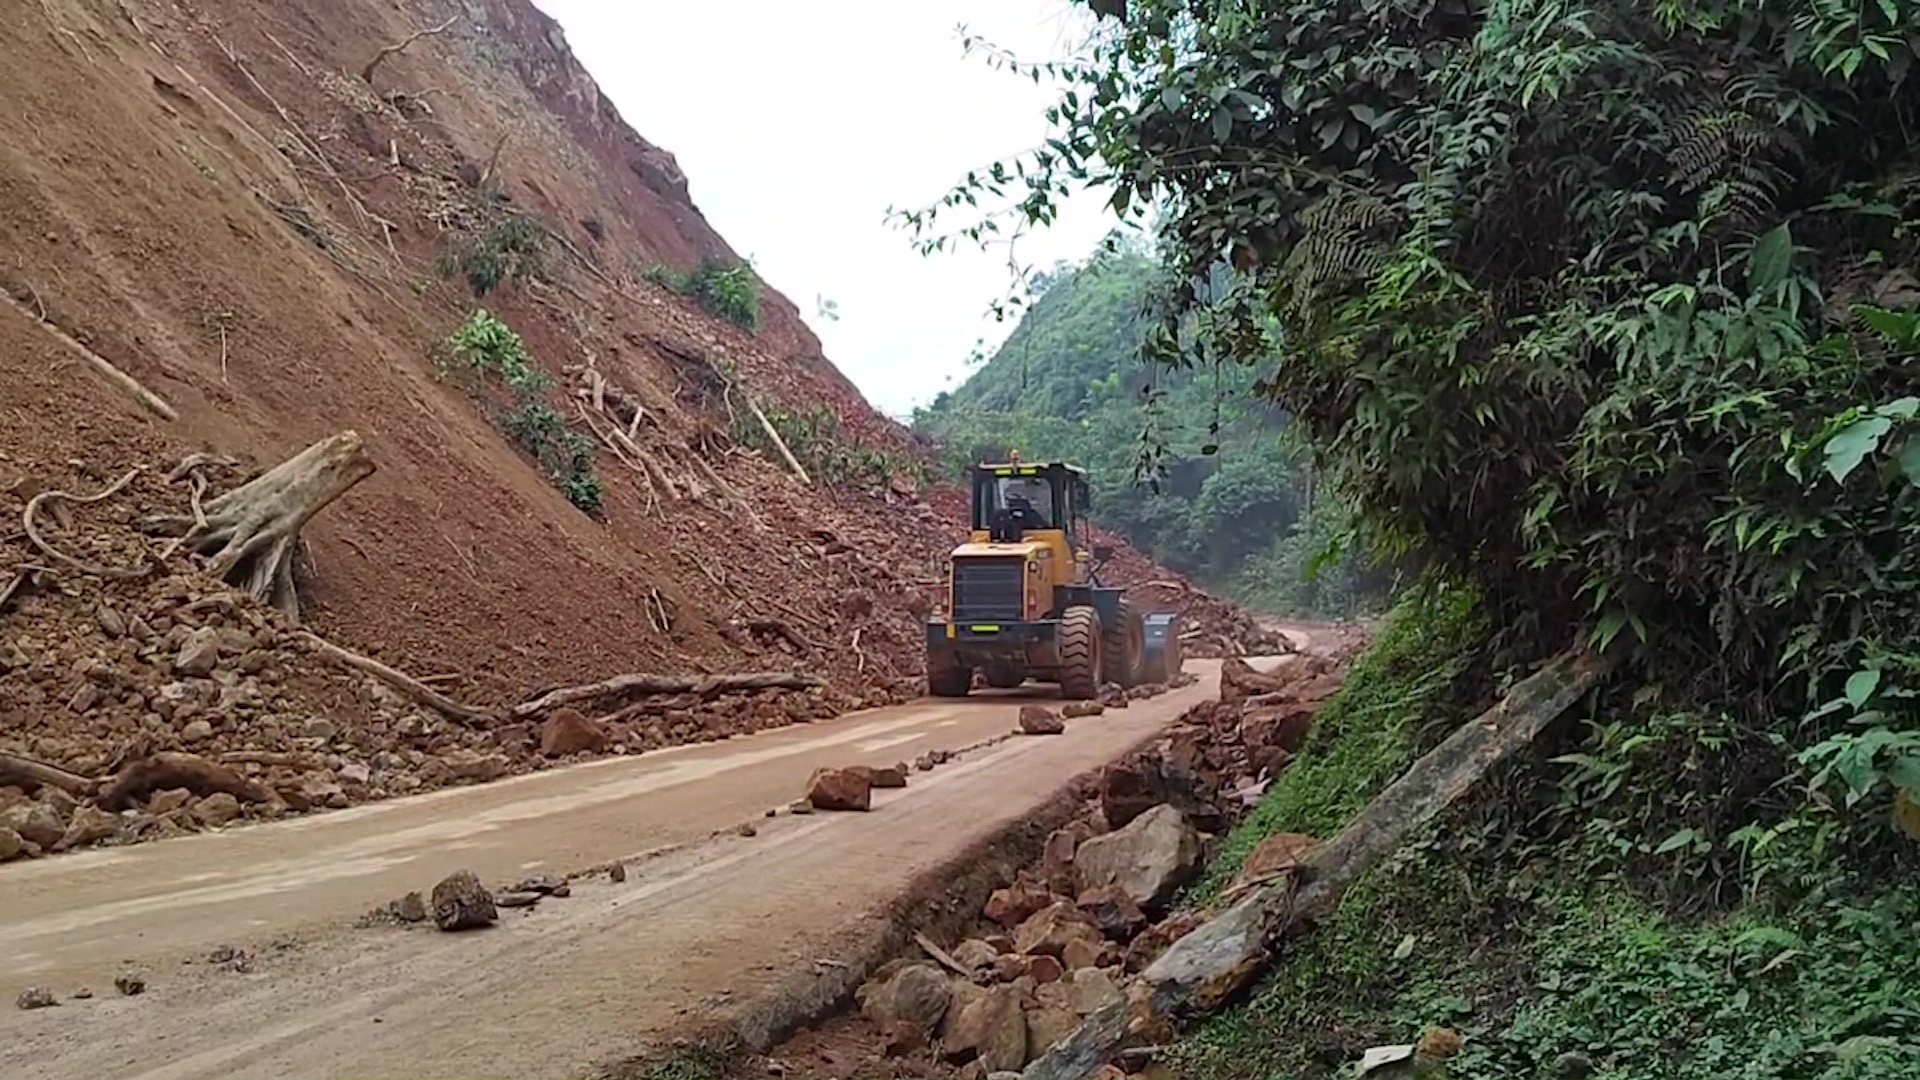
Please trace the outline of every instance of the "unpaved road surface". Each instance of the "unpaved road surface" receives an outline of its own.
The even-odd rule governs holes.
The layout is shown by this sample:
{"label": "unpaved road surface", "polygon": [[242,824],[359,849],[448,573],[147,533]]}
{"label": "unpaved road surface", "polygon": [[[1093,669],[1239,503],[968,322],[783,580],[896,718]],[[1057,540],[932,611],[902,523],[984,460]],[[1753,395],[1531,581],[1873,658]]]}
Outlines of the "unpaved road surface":
{"label": "unpaved road surface", "polygon": [[[876,792],[874,813],[763,817],[799,795],[816,766],[909,761],[925,750],[967,748],[1011,729],[1020,697],[923,702],[728,741],[585,765],[291,821],[0,867],[0,1076],[520,1077],[581,1075],[786,985],[799,972],[828,969],[914,881],[1047,802],[1079,774],[1122,755],[1217,690],[1217,661],[1189,660],[1198,684],[1072,723],[1066,736],[1013,738],[913,777],[908,789]],[[563,873],[619,859],[635,860],[624,884],[600,876],[575,882],[572,897],[506,911],[492,929],[447,935],[426,927],[354,927],[367,909],[465,868],[496,885],[536,872]],[[16,1011],[11,1000],[27,985],[46,985],[64,1001],[58,1008]],[[210,949],[236,944],[254,954],[248,971],[206,962]],[[129,967],[147,974],[146,994],[121,998],[111,985]],[[757,836],[731,831],[751,820]]]}

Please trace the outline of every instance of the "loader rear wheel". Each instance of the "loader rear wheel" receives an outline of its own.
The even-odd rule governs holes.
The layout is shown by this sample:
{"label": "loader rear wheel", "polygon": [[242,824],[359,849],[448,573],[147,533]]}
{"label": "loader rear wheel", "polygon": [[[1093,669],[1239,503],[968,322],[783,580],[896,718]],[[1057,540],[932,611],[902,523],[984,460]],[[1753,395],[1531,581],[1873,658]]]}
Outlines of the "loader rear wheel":
{"label": "loader rear wheel", "polygon": [[1064,611],[1060,624],[1058,646],[1060,663],[1059,682],[1062,696],[1069,699],[1086,700],[1098,697],[1102,668],[1102,636],[1098,613],[1091,606],[1073,606]]}
{"label": "loader rear wheel", "polygon": [[1102,676],[1106,682],[1118,684],[1124,689],[1130,689],[1142,681],[1143,656],[1145,647],[1145,634],[1143,618],[1133,607],[1129,599],[1123,598],[1119,601],[1115,621],[1104,629],[1104,662]]}

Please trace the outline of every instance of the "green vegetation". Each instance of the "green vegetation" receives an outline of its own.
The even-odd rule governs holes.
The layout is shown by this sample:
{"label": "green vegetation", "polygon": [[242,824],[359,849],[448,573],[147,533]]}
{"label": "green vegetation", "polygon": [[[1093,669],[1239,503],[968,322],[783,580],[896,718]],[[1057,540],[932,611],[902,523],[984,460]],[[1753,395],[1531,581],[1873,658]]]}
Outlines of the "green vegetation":
{"label": "green vegetation", "polygon": [[[1211,1023],[1187,1049],[1198,1072],[1317,1076],[1373,1038],[1409,1039],[1417,1024],[1450,1019],[1470,1036],[1461,1072],[1534,1076],[1561,1050],[1589,1052],[1605,1075],[1905,1075],[1920,1056],[1920,971],[1896,943],[1914,915],[1915,844],[1889,821],[1920,797],[1920,402],[1913,373],[1920,345],[1920,157],[1913,153],[1920,4],[1710,0],[1508,0],[1437,4],[1374,0],[1131,0],[1075,62],[1039,69],[993,54],[1021,74],[1065,80],[1052,138],[1025,160],[979,171],[935,208],[905,216],[929,249],[1051,221],[1063,193],[1093,183],[1121,214],[1154,219],[1169,282],[1141,333],[1146,357],[1282,410],[1326,482],[1388,552],[1446,573],[1482,597],[1487,636],[1443,698],[1378,720],[1414,732],[1455,719],[1438,701],[1490,701],[1502,681],[1573,645],[1608,655],[1608,680],[1537,752],[1499,771],[1288,955],[1242,1011]],[[1326,767],[1373,782],[1404,765],[1405,741],[1334,718],[1361,746]],[[1265,827],[1298,829],[1353,804],[1277,784]],[[1369,672],[1383,702],[1416,687]]]}
{"label": "green vegetation", "polygon": [[[766,417],[789,450],[814,479],[836,486],[869,487],[888,484],[895,476],[906,476],[923,485],[929,477],[925,463],[912,456],[863,446],[842,433],[839,419],[827,406],[817,405],[797,412],[775,408],[766,410]],[[736,414],[731,433],[735,442],[771,457],[777,453],[761,424],[750,415]]]}
{"label": "green vegetation", "polygon": [[682,271],[662,264],[647,269],[646,279],[692,300],[705,311],[750,331],[757,328],[760,316],[760,283],[749,262],[735,263],[708,258],[692,271]]}
{"label": "green vegetation", "polygon": [[601,511],[604,491],[594,466],[596,447],[592,439],[573,429],[541,396],[552,386],[549,377],[535,364],[520,336],[487,309],[475,309],[460,326],[434,348],[434,356],[440,376],[457,378],[475,398],[496,398],[495,388],[504,389],[507,401],[496,409],[494,420],[504,433],[535,460],[546,475],[576,507],[592,515]]}
{"label": "green vegetation", "polygon": [[914,426],[945,448],[941,471],[958,478],[974,463],[1017,450],[1031,460],[1065,458],[1090,468],[1095,519],[1163,563],[1249,603],[1292,614],[1348,616],[1371,606],[1385,595],[1389,575],[1368,572],[1364,560],[1342,554],[1347,516],[1337,498],[1312,491],[1306,459],[1287,436],[1285,414],[1249,396],[1253,381],[1246,370],[1159,371],[1139,361],[1149,306],[1161,284],[1160,266],[1142,251],[1117,243],[1078,266],[1061,265],[1027,283],[1034,299],[1005,343],[961,385],[916,414]]}
{"label": "green vegetation", "polygon": [[510,214],[462,245],[450,246],[436,261],[436,271],[442,279],[462,277],[476,298],[483,298],[503,284],[522,285],[541,270],[547,234],[545,227],[535,220]]}

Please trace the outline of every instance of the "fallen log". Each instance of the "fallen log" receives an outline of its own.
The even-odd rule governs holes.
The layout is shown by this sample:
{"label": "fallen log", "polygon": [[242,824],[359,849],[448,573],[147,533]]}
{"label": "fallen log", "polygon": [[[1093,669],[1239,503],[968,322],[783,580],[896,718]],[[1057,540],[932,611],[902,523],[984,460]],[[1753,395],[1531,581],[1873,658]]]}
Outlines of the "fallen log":
{"label": "fallen log", "polygon": [[103,789],[96,801],[103,809],[116,812],[136,805],[153,792],[181,788],[202,796],[218,793],[228,793],[243,802],[264,803],[273,797],[264,786],[227,767],[192,754],[173,752],[160,752],[129,764]]}
{"label": "fallen log", "polygon": [[322,655],[350,668],[371,676],[393,687],[409,697],[452,718],[472,723],[488,722],[496,716],[492,711],[462,703],[377,660],[337,645],[313,633],[302,631],[299,638]]}
{"label": "fallen log", "polygon": [[42,762],[12,754],[0,753],[0,786],[19,786],[24,788],[53,787],[79,798],[88,797],[98,785],[97,781]]}
{"label": "fallen log", "polygon": [[147,520],[147,531],[180,537],[191,550],[209,559],[209,572],[231,584],[245,588],[257,599],[296,617],[300,612],[291,566],[302,528],[315,514],[377,470],[357,432],[345,431],[321,440],[254,479],[196,509],[196,515],[162,515]]}
{"label": "fallen log", "polygon": [[1305,856],[1297,873],[1263,885],[1175,943],[1139,976],[1123,1000],[1100,1009],[1026,1068],[1023,1078],[1087,1078],[1129,1049],[1170,1040],[1176,1022],[1213,1012],[1266,968],[1287,939],[1334,910],[1348,888],[1417,829],[1463,795],[1492,768],[1532,742],[1546,726],[1573,706],[1598,677],[1600,667],[1584,654],[1565,654],[1518,684],[1496,706],[1462,726],[1381,792],[1343,831]]}
{"label": "fallen log", "polygon": [[807,689],[824,685],[824,680],[814,676],[788,672],[758,672],[754,673],[701,676],[669,676],[653,674],[627,674],[592,684],[557,689],[508,709],[508,715],[515,719],[524,719],[562,706],[613,697],[665,694],[689,694],[703,700],[723,694],[764,689]]}

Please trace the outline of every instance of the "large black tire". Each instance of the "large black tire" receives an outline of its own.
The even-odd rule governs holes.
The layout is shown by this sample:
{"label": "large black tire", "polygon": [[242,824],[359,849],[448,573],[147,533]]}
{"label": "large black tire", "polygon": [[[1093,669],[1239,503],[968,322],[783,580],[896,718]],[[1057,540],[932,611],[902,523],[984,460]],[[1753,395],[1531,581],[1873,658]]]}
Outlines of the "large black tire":
{"label": "large black tire", "polygon": [[927,679],[929,695],[937,697],[953,698],[966,697],[970,691],[973,673],[971,668],[957,663],[950,654],[930,653],[927,658]]}
{"label": "large black tire", "polygon": [[1027,673],[1024,668],[1011,664],[990,664],[983,669],[984,681],[991,687],[999,689],[1009,689],[1021,687],[1027,679]]}
{"label": "large black tire", "polygon": [[1058,646],[1060,664],[1059,681],[1062,696],[1068,699],[1089,700],[1098,697],[1102,671],[1102,635],[1098,613],[1091,606],[1073,606],[1064,611],[1060,624]]}
{"label": "large black tire", "polygon": [[1123,688],[1132,688],[1142,681],[1143,656],[1145,647],[1143,617],[1133,607],[1129,599],[1121,598],[1114,622],[1105,628],[1103,641],[1104,657],[1102,676],[1106,682],[1117,684]]}

